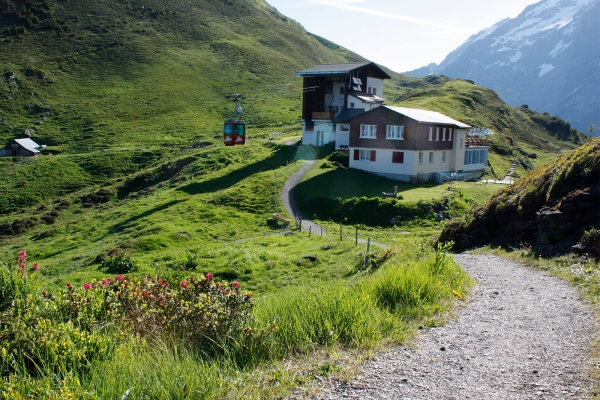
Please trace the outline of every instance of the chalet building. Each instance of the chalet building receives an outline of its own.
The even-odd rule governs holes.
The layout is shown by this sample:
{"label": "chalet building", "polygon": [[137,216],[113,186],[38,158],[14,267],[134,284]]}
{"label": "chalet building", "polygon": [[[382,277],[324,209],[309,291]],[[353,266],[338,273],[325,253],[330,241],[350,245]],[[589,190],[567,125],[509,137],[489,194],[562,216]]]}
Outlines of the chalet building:
{"label": "chalet building", "polygon": [[383,83],[385,79],[390,79],[390,76],[374,63],[369,62],[320,65],[296,73],[303,77],[302,132],[302,143],[306,145],[320,146],[333,142],[337,142],[336,149],[348,141],[347,125],[343,125],[338,131],[336,124],[336,118],[340,117],[345,121],[350,116],[377,108],[384,102],[383,95]]}
{"label": "chalet building", "polygon": [[41,146],[36,143],[32,140],[28,138],[23,139],[14,139],[10,142],[3,148],[0,148],[0,156],[18,156],[27,157],[36,156],[40,154],[40,150],[46,146]]}
{"label": "chalet building", "polygon": [[439,113],[431,111],[384,105],[376,109],[357,115],[349,120],[349,131],[350,167],[367,171],[393,179],[410,182],[426,181],[430,180],[441,181],[449,179],[468,180],[480,177],[487,165],[488,147],[482,143],[477,145],[467,139],[467,130],[470,126]]}
{"label": "chalet building", "polygon": [[410,182],[479,179],[487,165],[488,155],[488,142],[468,138],[467,131],[471,126],[439,113],[431,111],[383,105],[383,81],[391,77],[373,62],[360,63],[319,65],[297,73],[304,78],[302,116],[302,144],[318,146],[334,142],[336,149],[348,150],[350,154],[350,167],[398,180]]}

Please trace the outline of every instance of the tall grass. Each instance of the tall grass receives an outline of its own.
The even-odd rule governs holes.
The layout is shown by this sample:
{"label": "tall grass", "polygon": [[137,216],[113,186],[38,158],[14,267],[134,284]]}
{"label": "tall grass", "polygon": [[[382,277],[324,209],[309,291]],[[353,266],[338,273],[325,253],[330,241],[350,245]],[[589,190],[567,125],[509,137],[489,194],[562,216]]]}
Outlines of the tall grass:
{"label": "tall grass", "polygon": [[[250,377],[257,371],[268,369],[272,365],[299,354],[309,354],[316,350],[333,347],[371,349],[386,341],[401,341],[414,325],[444,310],[454,296],[459,297],[468,288],[470,280],[446,254],[442,246],[434,250],[426,249],[411,253],[413,262],[406,262],[407,250],[395,256],[378,269],[365,272],[350,281],[341,279],[313,286],[289,287],[261,299],[253,310],[250,329],[256,332],[249,341],[236,341],[234,337],[218,356],[208,356],[203,349],[175,336],[158,340],[132,339],[126,337],[127,331],[106,332],[111,343],[109,355],[96,358],[89,363],[64,363],[57,365],[40,362],[36,374],[31,374],[31,367],[18,365],[5,373],[0,398],[91,398],[210,399],[240,397],[249,390],[254,393],[269,392],[273,388],[263,387]],[[58,325],[49,321],[48,332],[58,332]],[[76,349],[78,343],[72,343],[71,348]],[[181,304],[186,308],[192,304]]]}

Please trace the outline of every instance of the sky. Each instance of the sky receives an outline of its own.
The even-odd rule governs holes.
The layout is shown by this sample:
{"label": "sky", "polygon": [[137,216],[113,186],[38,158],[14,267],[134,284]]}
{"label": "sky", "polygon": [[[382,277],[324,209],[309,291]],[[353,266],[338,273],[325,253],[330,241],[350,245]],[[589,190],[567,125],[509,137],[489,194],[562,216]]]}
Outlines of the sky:
{"label": "sky", "polygon": [[529,5],[540,0],[287,0],[265,0],[283,14],[299,22],[308,31],[349,49],[372,61],[398,72],[405,72],[425,66],[432,62],[439,64],[452,51],[462,44],[472,35],[506,18],[515,18]]}

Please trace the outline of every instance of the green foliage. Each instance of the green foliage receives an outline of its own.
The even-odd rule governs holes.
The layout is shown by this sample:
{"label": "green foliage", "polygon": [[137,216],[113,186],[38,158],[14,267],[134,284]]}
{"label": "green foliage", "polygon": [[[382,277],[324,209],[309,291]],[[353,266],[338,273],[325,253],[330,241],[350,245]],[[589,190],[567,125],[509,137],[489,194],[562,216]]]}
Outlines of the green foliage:
{"label": "green foliage", "polygon": [[127,253],[108,256],[101,262],[101,268],[105,270],[105,272],[112,274],[116,274],[131,273],[137,271],[139,266],[139,262],[128,253]]}

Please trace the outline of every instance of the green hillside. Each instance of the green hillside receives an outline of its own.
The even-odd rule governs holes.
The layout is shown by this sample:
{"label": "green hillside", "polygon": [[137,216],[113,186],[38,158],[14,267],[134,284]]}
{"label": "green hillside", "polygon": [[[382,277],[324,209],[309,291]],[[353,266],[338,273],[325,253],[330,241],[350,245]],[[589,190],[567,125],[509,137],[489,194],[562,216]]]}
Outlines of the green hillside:
{"label": "green hillside", "polygon": [[600,258],[600,216],[598,206],[600,202],[600,140],[596,139],[567,155],[561,157],[542,167],[536,169],[490,198],[487,202],[475,207],[463,218],[454,220],[445,227],[440,237],[440,241],[453,241],[458,249],[464,249],[492,244],[515,247],[528,245],[541,255],[548,256],[576,251],[582,253],[590,253]]}
{"label": "green hillside", "polygon": [[[137,254],[149,265],[165,252],[182,252],[211,240],[221,244],[274,231],[264,221],[278,206],[273,204],[274,174],[278,173],[278,184],[298,166],[282,167],[296,157],[295,150],[269,142],[271,132],[299,132],[301,80],[294,72],[316,64],[363,60],[359,56],[320,37],[314,36],[261,0],[218,2],[204,0],[159,2],[3,0],[0,7],[0,144],[22,135],[26,129],[34,130],[33,140],[48,146],[43,156],[32,159],[0,158],[0,255],[14,254],[15,249],[30,248],[38,258],[58,268],[55,272],[85,270],[91,275],[104,255],[121,251]],[[443,77],[413,78],[390,72],[392,79],[386,82],[385,93],[389,103],[437,110],[474,125],[494,129],[491,173],[500,179],[515,158],[524,159],[517,174],[525,174],[524,165],[537,163],[580,144],[581,136],[562,121],[524,108],[507,107],[492,91],[465,81],[452,81]],[[232,114],[233,106],[223,95],[245,92],[244,114],[248,125],[249,145],[242,149],[221,146],[222,121]]]}

